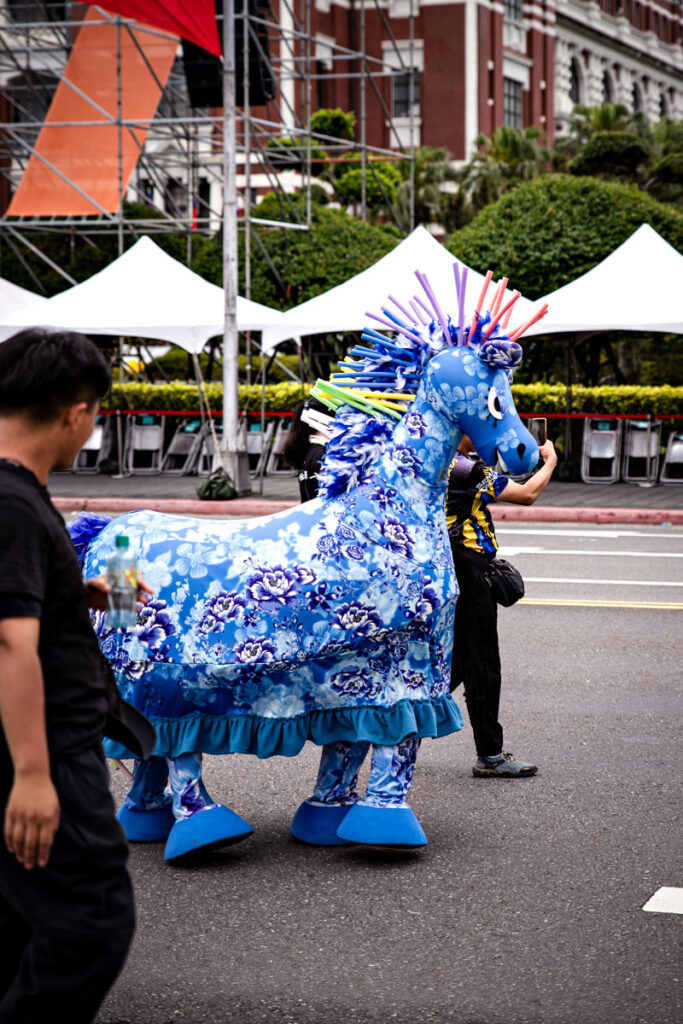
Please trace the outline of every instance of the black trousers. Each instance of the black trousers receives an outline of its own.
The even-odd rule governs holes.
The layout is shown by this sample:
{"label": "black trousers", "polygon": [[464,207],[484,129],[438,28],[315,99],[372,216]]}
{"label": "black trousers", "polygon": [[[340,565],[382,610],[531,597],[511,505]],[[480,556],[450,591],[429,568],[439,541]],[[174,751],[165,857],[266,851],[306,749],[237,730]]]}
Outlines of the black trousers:
{"label": "black trousers", "polygon": [[460,594],[456,605],[453,655],[451,671],[451,691],[463,683],[466,707],[473,733],[477,755],[481,757],[498,755],[503,750],[503,730],[498,720],[501,686],[501,670],[497,626],[497,606],[482,569],[467,555],[462,554],[459,547],[453,544],[452,551]]}
{"label": "black trousers", "polygon": [[[47,867],[27,871],[8,851],[0,837],[0,998],[0,1024],[90,1024],[124,963],[135,927],[132,889],[126,866],[128,852],[127,841],[115,817],[103,753],[100,747],[53,762],[52,773],[61,804],[61,818]],[[0,774],[0,810],[3,820],[12,779]]]}

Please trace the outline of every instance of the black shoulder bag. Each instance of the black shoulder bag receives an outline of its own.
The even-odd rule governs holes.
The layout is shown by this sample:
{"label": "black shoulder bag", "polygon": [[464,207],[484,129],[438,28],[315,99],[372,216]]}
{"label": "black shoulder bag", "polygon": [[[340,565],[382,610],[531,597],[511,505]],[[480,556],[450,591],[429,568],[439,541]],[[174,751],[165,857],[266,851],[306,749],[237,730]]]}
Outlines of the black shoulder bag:
{"label": "black shoulder bag", "polygon": [[487,581],[491,589],[496,602],[502,606],[509,607],[523,597],[525,592],[524,582],[520,572],[512,563],[502,558],[496,558],[489,562],[485,570]]}
{"label": "black shoulder bag", "polygon": [[491,589],[494,598],[499,605],[507,607],[511,606],[524,596],[525,591],[524,582],[520,572],[512,563],[502,558],[487,559],[484,555],[469,549],[462,545],[458,545],[458,553],[479,567]]}

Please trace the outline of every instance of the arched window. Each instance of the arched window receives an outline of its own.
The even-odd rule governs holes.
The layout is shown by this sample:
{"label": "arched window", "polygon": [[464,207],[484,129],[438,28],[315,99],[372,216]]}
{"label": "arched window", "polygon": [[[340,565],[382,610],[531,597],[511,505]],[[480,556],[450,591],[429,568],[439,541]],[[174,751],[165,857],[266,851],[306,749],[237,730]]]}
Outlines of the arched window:
{"label": "arched window", "polygon": [[614,99],[614,87],[611,74],[606,69],[603,73],[602,84],[602,99],[603,105],[606,104],[613,103]]}
{"label": "arched window", "polygon": [[643,108],[643,99],[641,87],[637,82],[634,82],[632,89],[632,106],[634,112],[640,112]]}
{"label": "arched window", "polygon": [[669,105],[668,100],[666,94],[662,92],[659,98],[659,114],[660,118],[663,118],[669,116]]}
{"label": "arched window", "polygon": [[583,85],[581,69],[578,59],[574,57],[571,62],[570,73],[570,88],[569,93],[571,101],[575,104],[582,102],[583,90]]}

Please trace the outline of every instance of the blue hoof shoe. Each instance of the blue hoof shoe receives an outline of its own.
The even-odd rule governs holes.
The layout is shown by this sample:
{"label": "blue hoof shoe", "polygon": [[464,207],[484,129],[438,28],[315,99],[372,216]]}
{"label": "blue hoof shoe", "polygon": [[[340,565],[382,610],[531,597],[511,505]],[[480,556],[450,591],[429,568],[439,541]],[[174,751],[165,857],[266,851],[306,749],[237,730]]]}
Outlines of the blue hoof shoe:
{"label": "blue hoof shoe", "polygon": [[175,823],[171,804],[155,810],[135,810],[130,808],[124,803],[119,810],[116,816],[130,842],[153,842],[167,839]]}
{"label": "blue hoof shoe", "polygon": [[165,850],[165,861],[176,861],[199,852],[206,852],[237,843],[251,836],[254,830],[247,822],[225,806],[217,805],[196,812],[188,817],[176,821],[169,835]]}
{"label": "blue hoof shoe", "polygon": [[338,837],[346,841],[367,845],[408,849],[427,846],[427,838],[413,811],[408,806],[396,807],[376,807],[359,804],[353,806],[336,832]]}
{"label": "blue hoof shoe", "polygon": [[306,800],[298,808],[292,821],[290,831],[295,838],[303,842],[313,845],[324,846],[345,845],[347,841],[337,836],[337,830],[353,805],[327,805]]}

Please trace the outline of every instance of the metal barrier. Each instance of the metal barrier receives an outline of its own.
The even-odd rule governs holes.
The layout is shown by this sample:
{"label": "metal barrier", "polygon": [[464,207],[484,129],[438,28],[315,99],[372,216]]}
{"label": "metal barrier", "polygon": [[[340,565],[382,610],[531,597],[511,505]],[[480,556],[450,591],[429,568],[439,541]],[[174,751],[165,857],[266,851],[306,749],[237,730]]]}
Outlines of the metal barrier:
{"label": "metal barrier", "polygon": [[661,423],[654,423],[649,420],[626,420],[622,459],[622,478],[625,482],[642,483],[656,483],[659,469],[659,453],[661,437]]}
{"label": "metal barrier", "polygon": [[584,483],[613,483],[618,480],[620,468],[620,449],[622,436],[623,420],[615,418],[597,418],[585,419],[582,449],[581,470],[581,477]]}
{"label": "metal barrier", "polygon": [[679,484],[683,484],[683,432],[679,431],[672,431],[669,436],[665,454],[660,475],[660,483],[664,485]]}

